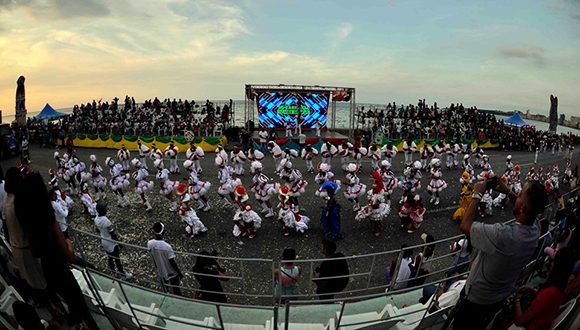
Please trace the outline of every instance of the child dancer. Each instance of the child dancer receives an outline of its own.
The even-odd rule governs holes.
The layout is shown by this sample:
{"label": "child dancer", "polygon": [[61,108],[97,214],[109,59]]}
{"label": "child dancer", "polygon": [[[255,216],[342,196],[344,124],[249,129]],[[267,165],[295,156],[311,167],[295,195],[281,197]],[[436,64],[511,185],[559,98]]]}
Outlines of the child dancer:
{"label": "child dancer", "polygon": [[130,169],[129,161],[130,157],[130,153],[127,149],[125,145],[123,144],[121,148],[117,153],[117,157],[122,166],[124,171],[129,171]]}
{"label": "child dancer", "polygon": [[161,159],[157,159],[153,162],[157,170],[156,179],[158,180],[160,188],[160,194],[164,196],[170,203],[169,211],[174,212],[178,210],[178,206],[177,202],[173,199],[173,191],[177,188],[178,182],[176,181],[171,181],[169,178],[169,171],[164,167],[164,163]]}
{"label": "child dancer", "polygon": [[427,187],[427,191],[431,196],[430,203],[435,205],[439,205],[440,199],[439,192],[440,192],[447,187],[447,183],[442,179],[441,165],[441,161],[437,158],[433,158],[430,163],[431,168],[430,172],[431,174],[431,180]]}
{"label": "child dancer", "polygon": [[367,192],[368,203],[356,215],[355,219],[359,221],[368,217],[369,218],[373,228],[374,234],[377,237],[381,235],[382,231],[381,221],[389,215],[390,209],[389,205],[385,203],[384,196],[384,189],[382,177],[378,171],[374,171],[371,176],[373,183],[372,190]]}
{"label": "child dancer", "polygon": [[281,177],[288,185],[291,191],[291,195],[290,200],[294,206],[295,213],[299,211],[299,204],[298,197],[305,192],[305,189],[309,183],[303,179],[302,173],[297,169],[293,168],[292,162],[288,160],[284,162],[284,171],[281,172]]}
{"label": "child dancer", "polygon": [[381,162],[380,175],[381,173],[384,189],[384,193],[387,205],[390,207],[391,203],[391,195],[398,183],[398,179],[395,176],[391,169],[391,164],[386,159]]}
{"label": "child dancer", "polygon": [[254,188],[255,196],[256,200],[261,204],[262,208],[262,214],[265,214],[264,218],[269,218],[274,216],[274,213],[272,205],[270,202],[271,197],[276,193],[279,188],[279,184],[275,182],[270,182],[270,179],[265,175],[260,173],[258,177],[258,183]]}
{"label": "child dancer", "polygon": [[345,181],[346,189],[344,192],[346,198],[353,203],[353,210],[356,212],[360,210],[360,204],[358,198],[366,193],[366,185],[362,184],[356,173],[361,169],[355,164],[352,163],[347,165],[347,173]]}
{"label": "child dancer", "polygon": [[147,146],[143,144],[142,143],[140,140],[137,140],[138,149],[140,161],[141,161],[144,167],[148,169],[147,162],[147,158],[149,158],[150,157],[151,149]]}
{"label": "child dancer", "polygon": [[422,165],[419,161],[415,161],[411,166],[408,166],[404,169],[403,176],[399,182],[399,186],[403,189],[403,193],[401,199],[398,204],[402,205],[408,198],[413,199],[415,195],[416,190],[420,188],[421,186],[420,182],[422,177],[421,172]]}
{"label": "child dancer", "polygon": [[341,157],[341,169],[346,172],[346,168],[350,162],[350,157],[352,156],[354,147],[353,146],[350,142],[346,141],[344,141],[338,148],[338,152]]}
{"label": "child dancer", "polygon": [[238,145],[235,145],[233,149],[230,154],[230,162],[233,166],[235,172],[237,176],[243,176],[245,171],[244,168],[244,163],[246,162],[247,158],[244,152],[240,149]]}
{"label": "child dancer", "polygon": [[378,170],[380,168],[379,164],[381,160],[382,152],[376,145],[372,145],[369,149],[368,152],[368,156],[371,160],[371,167],[373,171]]}
{"label": "child dancer", "polygon": [[170,141],[170,145],[166,147],[164,154],[165,157],[169,158],[170,162],[170,166],[169,169],[170,173],[174,174],[178,174],[180,173],[180,169],[177,163],[177,156],[179,153],[179,149],[178,147],[174,145],[174,141]]}
{"label": "child dancer", "polygon": [[306,165],[306,171],[309,173],[314,173],[315,171],[313,164],[313,159],[318,155],[318,151],[314,148],[313,148],[311,144],[307,144],[305,148],[303,150],[302,148],[301,156],[304,161],[305,159]]}
{"label": "child dancer", "polygon": [[326,141],[321,147],[320,153],[322,158],[322,161],[327,164],[331,166],[331,160],[338,152],[337,148],[332,144],[330,142]]}
{"label": "child dancer", "polygon": [[462,186],[459,203],[459,207],[454,213],[452,218],[456,221],[461,221],[469,205],[471,204],[473,191],[472,184],[472,178],[468,171],[464,171],[461,178],[460,177],[460,182]]}
{"label": "child dancer", "polygon": [[196,167],[194,162],[190,160],[186,160],[183,165],[189,174],[188,181],[188,191],[192,199],[198,203],[198,208],[205,212],[209,211],[211,208],[208,201],[206,195],[211,187],[211,183],[208,181],[203,181],[199,179],[199,174],[195,169]]}
{"label": "child dancer", "polygon": [[126,206],[130,203],[128,198],[124,194],[123,190],[128,188],[130,184],[129,179],[129,174],[124,173],[122,165],[114,162],[114,161],[111,157],[107,157],[105,161],[108,166],[111,177],[109,184],[113,192],[117,197],[117,201],[119,206]]}
{"label": "child dancer", "polygon": [[269,152],[271,153],[275,163],[275,172],[279,174],[280,168],[280,163],[284,155],[282,149],[273,141],[269,141],[267,144]]}
{"label": "child dancer", "polygon": [[181,199],[179,209],[179,215],[181,219],[185,224],[185,230],[188,235],[192,238],[203,233],[207,232],[207,227],[203,224],[198,216],[195,211],[190,204],[192,200],[191,194],[185,193]]}
{"label": "child dancer", "polygon": [[240,184],[234,188],[234,199],[235,203],[238,207],[238,210],[234,216],[234,225],[233,234],[237,237],[241,235],[243,236],[248,235],[248,238],[253,239],[256,235],[256,230],[260,228],[262,220],[258,214],[253,209],[252,204],[248,201],[249,199],[245,187]]}
{"label": "child dancer", "polygon": [[106,178],[101,175],[103,170],[101,166],[97,162],[97,157],[94,155],[90,155],[91,164],[89,168],[90,173],[90,177],[88,181],[95,188],[97,200],[106,199],[106,194],[104,188],[107,182]]}
{"label": "child dancer", "polygon": [[148,170],[143,167],[140,161],[136,158],[132,159],[132,164],[136,170],[133,174],[133,178],[134,178],[136,182],[135,187],[135,192],[139,194],[146,209],[146,211],[151,211],[152,207],[149,201],[145,198],[145,193],[153,188],[153,181],[146,181],[149,174]]}
{"label": "child dancer", "polygon": [[190,142],[190,148],[187,149],[186,153],[186,157],[187,159],[192,161],[194,170],[199,174],[200,174],[204,171],[203,170],[201,166],[201,160],[204,159],[204,152],[202,148],[198,146],[196,147],[193,142]]}
{"label": "child dancer", "polygon": [[79,194],[80,199],[84,207],[84,213],[94,217],[97,215],[96,208],[97,203],[96,202],[93,198],[90,193],[88,184],[84,181],[81,185],[81,191]]}
{"label": "child dancer", "polygon": [[295,232],[304,233],[308,228],[308,224],[310,220],[307,216],[299,214],[296,210],[295,206],[291,200],[291,189],[287,186],[283,185],[278,189],[279,199],[279,211],[278,218],[284,223],[283,230],[283,235],[287,237],[291,232]]}

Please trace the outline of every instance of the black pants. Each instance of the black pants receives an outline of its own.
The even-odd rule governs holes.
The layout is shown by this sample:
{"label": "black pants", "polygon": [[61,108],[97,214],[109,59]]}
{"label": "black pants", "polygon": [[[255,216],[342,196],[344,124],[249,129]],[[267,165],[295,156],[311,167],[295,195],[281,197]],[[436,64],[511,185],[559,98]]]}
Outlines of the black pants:
{"label": "black pants", "polygon": [[111,253],[107,252],[108,258],[108,265],[111,270],[115,270],[115,266],[116,264],[117,271],[120,273],[124,273],[122,263],[121,265],[120,256],[120,250],[118,244]]}
{"label": "black pants", "polygon": [[453,326],[453,330],[461,330],[465,329],[476,330],[483,330],[492,320],[495,314],[500,310],[503,305],[503,301],[487,305],[477,304],[472,302],[467,298],[462,298],[456,307],[454,315]]}
{"label": "black pants", "polygon": [[168,285],[164,285],[164,288],[166,292],[170,292],[176,295],[182,296],[182,293],[180,287],[180,280],[178,276],[174,276],[174,277],[169,278],[169,280],[164,280],[164,284],[170,284]]}

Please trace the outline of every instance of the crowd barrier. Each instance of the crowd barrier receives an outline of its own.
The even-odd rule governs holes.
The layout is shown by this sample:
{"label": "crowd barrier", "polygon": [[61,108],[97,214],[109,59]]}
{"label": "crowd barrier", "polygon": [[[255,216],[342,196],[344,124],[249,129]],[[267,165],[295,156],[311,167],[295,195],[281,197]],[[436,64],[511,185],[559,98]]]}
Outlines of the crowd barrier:
{"label": "crowd barrier", "polygon": [[[180,152],[184,152],[190,148],[190,142],[183,137],[175,136],[169,136],[151,137],[145,136],[123,135],[108,134],[100,135],[70,134],[68,136],[76,147],[95,148],[120,149],[123,144],[131,151],[138,150],[137,140],[150,147],[153,142],[161,150],[165,150],[170,141],[174,141],[174,145],[178,147]],[[193,141],[195,145],[201,147],[206,152],[214,152],[219,144],[225,147],[228,142],[225,136],[217,137],[195,137]]]}

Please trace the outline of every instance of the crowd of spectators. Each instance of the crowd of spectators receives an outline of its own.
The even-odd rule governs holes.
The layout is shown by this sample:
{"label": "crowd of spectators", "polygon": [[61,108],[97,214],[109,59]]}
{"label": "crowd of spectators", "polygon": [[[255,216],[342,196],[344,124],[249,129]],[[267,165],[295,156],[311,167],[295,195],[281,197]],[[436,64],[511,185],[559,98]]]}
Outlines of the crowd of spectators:
{"label": "crowd of spectators", "polygon": [[57,132],[84,134],[106,134],[129,135],[161,136],[174,135],[183,136],[185,130],[190,131],[196,136],[209,136],[213,134],[214,129],[224,130],[230,126],[233,113],[233,103],[231,99],[222,106],[217,105],[207,100],[203,103],[197,103],[193,100],[172,99],[166,99],[162,101],[157,98],[146,100],[142,103],[137,103],[133,97],[126,96],[123,103],[119,103],[119,99],[115,98],[110,102],[93,101],[88,103],[74,106],[71,115],[60,120],[58,124],[48,125],[40,125],[40,132],[47,131],[51,133],[56,129]]}
{"label": "crowd of spectators", "polygon": [[[500,144],[501,150],[531,151],[543,147],[549,149],[553,147],[557,149],[564,148],[574,142],[575,136],[562,134],[558,135],[538,130],[531,126],[517,127],[504,124],[503,120],[498,120],[494,114],[478,110],[477,107],[466,108],[461,104],[452,104],[444,108],[439,108],[436,102],[429,107],[424,100],[419,100],[417,105],[398,105],[394,102],[388,104],[384,109],[361,107],[357,112],[358,121],[357,125],[361,131],[371,135],[380,130],[384,133],[385,137],[393,139],[405,139],[410,136],[414,139],[443,139],[457,141],[474,140],[481,141],[490,140]],[[370,141],[373,136],[369,136],[364,139]]]}

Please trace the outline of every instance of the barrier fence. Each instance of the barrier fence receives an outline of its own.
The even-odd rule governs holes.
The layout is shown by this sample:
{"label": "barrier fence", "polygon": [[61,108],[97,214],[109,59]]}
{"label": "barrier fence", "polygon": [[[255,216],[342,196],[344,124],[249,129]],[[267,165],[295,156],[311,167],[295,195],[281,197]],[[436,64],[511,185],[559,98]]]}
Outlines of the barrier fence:
{"label": "barrier fence", "polygon": [[[349,277],[348,284],[344,290],[337,293],[332,301],[341,301],[347,299],[359,299],[370,296],[396,292],[409,287],[415,288],[429,282],[440,282],[453,275],[470,261],[458,262],[458,252],[452,252],[449,246],[465,236],[457,235],[432,242],[399,249],[374,253],[333,258],[332,260],[346,260],[349,267],[349,275],[329,277],[321,277],[316,270],[326,259],[291,260],[294,264],[302,268],[299,281],[299,295],[285,296],[277,294],[277,281],[272,270],[282,268],[285,261],[260,258],[239,258],[219,256],[214,257],[227,272],[228,281],[221,283],[229,302],[238,304],[259,305],[279,305],[289,301],[293,304],[301,304],[295,301],[311,301],[319,298],[315,282],[344,277]],[[154,290],[166,292],[171,291],[173,287],[159,279],[151,255],[146,247],[131,244],[124,242],[117,242],[121,247],[120,259],[125,269],[135,270],[130,282]],[[108,256],[101,248],[101,236],[69,227],[75,250],[80,257],[78,264],[95,270],[99,269],[110,276],[119,278],[121,274],[109,269],[107,263]],[[200,254],[176,251],[178,265],[184,276],[178,287],[185,297],[196,298],[196,293],[202,292],[194,276],[201,275],[208,277],[219,277],[215,275],[195,273],[192,268]],[[429,246],[434,248],[434,254],[429,258],[421,258],[419,264],[414,267],[417,271],[416,276],[399,282],[396,278],[405,252],[412,250],[410,254],[413,260],[418,253],[423,254]],[[531,262],[531,268],[541,256],[546,239],[558,228],[554,226],[540,237],[541,242]],[[550,204],[543,215],[548,219],[552,219],[556,211],[556,204]],[[388,281],[386,275],[389,268],[392,278]],[[565,196],[577,191],[569,191]],[[390,269],[391,265],[396,265],[394,269]],[[422,268],[428,272],[419,272]],[[142,267],[145,263],[149,267]]]}

